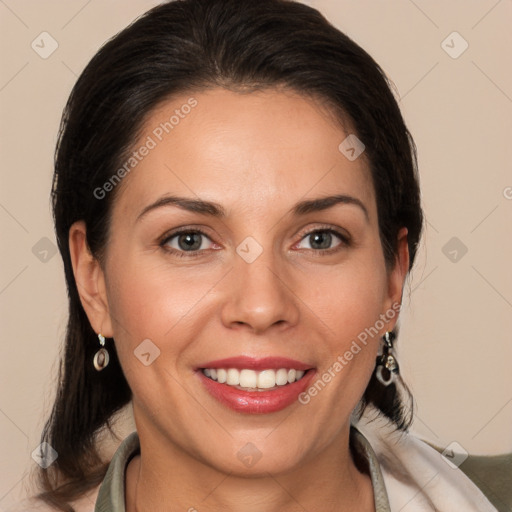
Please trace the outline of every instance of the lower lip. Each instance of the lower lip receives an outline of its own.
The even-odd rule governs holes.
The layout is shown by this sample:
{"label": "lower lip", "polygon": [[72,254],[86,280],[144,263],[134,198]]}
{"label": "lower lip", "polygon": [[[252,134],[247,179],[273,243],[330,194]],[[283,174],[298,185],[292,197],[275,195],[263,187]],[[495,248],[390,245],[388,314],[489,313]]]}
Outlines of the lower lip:
{"label": "lower lip", "polygon": [[298,381],[282,386],[270,391],[245,391],[226,384],[221,384],[204,375],[202,371],[198,369],[198,373],[204,385],[209,393],[220,402],[235,411],[251,414],[263,414],[275,412],[282,410],[289,406],[298,400],[299,395],[307,388],[309,383],[316,372],[311,369]]}

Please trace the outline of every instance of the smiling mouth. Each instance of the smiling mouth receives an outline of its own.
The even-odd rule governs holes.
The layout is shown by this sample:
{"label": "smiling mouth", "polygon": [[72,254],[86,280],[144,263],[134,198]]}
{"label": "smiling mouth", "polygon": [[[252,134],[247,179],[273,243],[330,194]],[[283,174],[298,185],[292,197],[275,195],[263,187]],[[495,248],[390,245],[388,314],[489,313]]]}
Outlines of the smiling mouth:
{"label": "smiling mouth", "polygon": [[297,370],[292,368],[268,369],[257,371],[250,369],[222,368],[203,368],[201,370],[204,375],[213,381],[245,391],[270,391],[281,388],[298,381],[302,379],[308,370]]}

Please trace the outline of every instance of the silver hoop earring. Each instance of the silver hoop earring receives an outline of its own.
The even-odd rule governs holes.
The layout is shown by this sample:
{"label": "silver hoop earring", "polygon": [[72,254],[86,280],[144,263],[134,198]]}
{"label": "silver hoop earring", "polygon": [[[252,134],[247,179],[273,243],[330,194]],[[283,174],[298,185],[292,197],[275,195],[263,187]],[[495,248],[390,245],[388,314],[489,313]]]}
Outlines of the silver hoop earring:
{"label": "silver hoop earring", "polygon": [[390,385],[398,374],[399,372],[399,366],[397,360],[393,354],[391,353],[393,349],[393,342],[396,336],[392,331],[387,331],[383,337],[384,345],[382,354],[377,357],[376,377],[380,383],[386,386]]}
{"label": "silver hoop earring", "polygon": [[109,361],[109,354],[106,348],[104,348],[105,342],[105,337],[100,333],[98,336],[101,347],[96,353],[93,360],[94,366],[97,371],[101,371],[108,365]]}

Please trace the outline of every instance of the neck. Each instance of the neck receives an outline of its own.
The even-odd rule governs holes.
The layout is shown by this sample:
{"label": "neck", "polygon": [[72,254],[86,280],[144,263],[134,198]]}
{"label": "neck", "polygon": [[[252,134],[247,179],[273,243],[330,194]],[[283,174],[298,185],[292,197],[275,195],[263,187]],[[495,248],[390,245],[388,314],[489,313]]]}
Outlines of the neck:
{"label": "neck", "polygon": [[126,512],[173,512],[177,511],[200,512],[204,510],[211,512],[259,512],[263,510],[270,512],[288,512],[300,508],[304,510],[347,511],[374,512],[373,492],[370,477],[356,468],[350,452],[347,433],[313,459],[286,473],[272,474],[256,477],[242,477],[217,471],[174,447],[163,457],[162,450],[152,451],[152,443],[145,447],[141,438],[141,455],[137,456],[129,463],[126,474],[126,488],[125,492]]}

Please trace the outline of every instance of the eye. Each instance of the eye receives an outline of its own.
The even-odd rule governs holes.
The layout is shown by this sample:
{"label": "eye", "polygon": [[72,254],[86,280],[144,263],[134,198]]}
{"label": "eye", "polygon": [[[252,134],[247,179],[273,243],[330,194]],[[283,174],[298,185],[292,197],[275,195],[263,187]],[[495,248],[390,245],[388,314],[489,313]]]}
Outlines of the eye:
{"label": "eye", "polygon": [[305,235],[297,246],[298,248],[309,249],[317,251],[326,251],[330,249],[334,249],[339,246],[348,244],[347,237],[332,229],[317,229]]}
{"label": "eye", "polygon": [[179,252],[197,252],[197,251],[209,249],[213,243],[206,234],[197,230],[192,231],[184,231],[172,234],[164,239],[161,244],[164,248]]}

